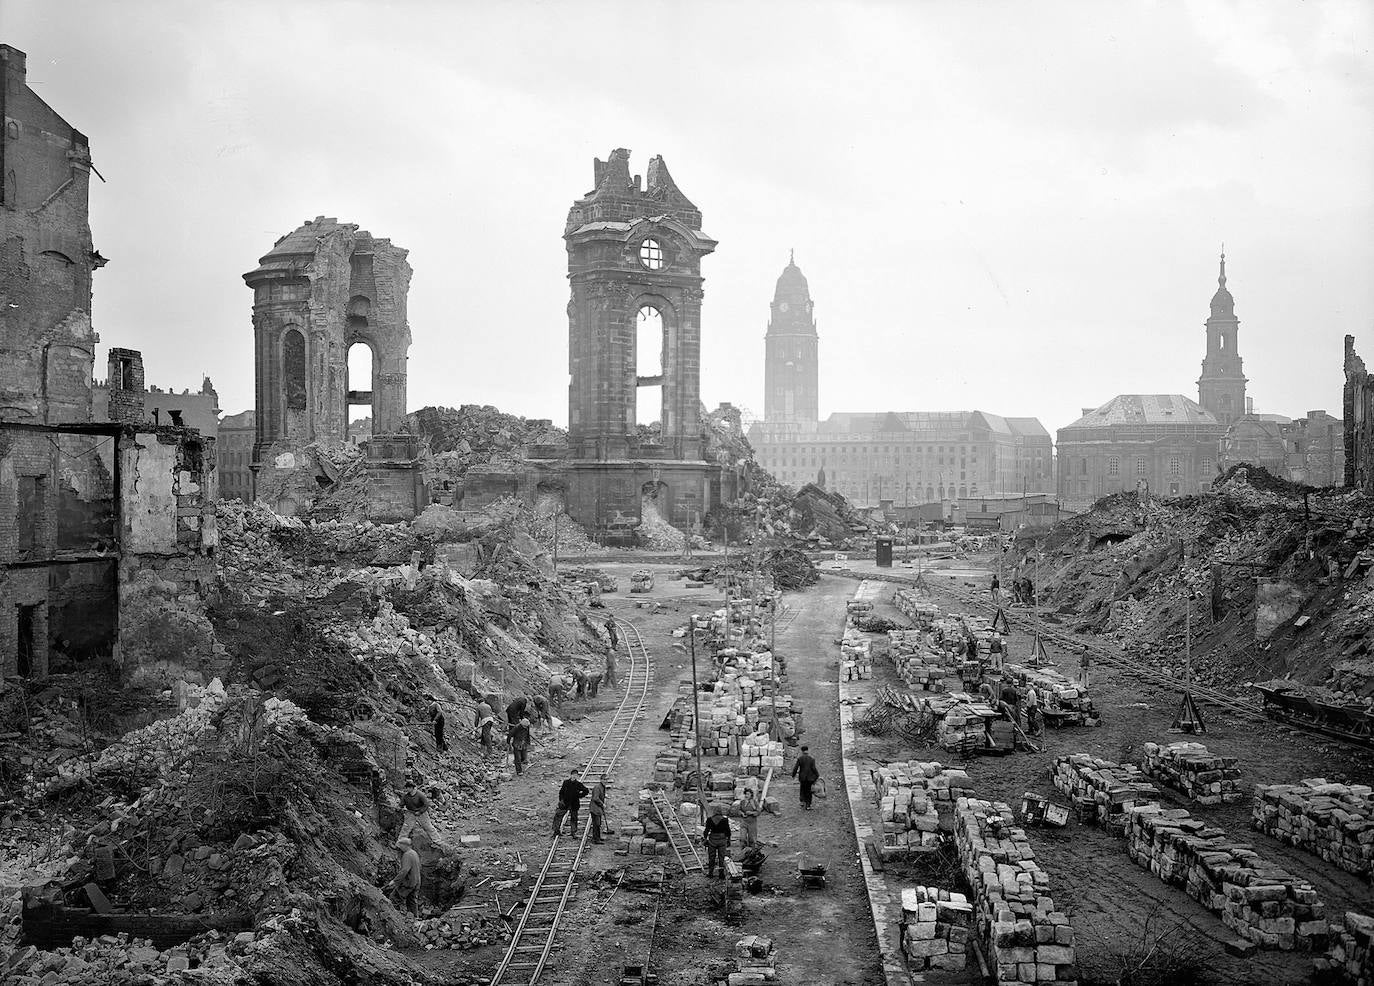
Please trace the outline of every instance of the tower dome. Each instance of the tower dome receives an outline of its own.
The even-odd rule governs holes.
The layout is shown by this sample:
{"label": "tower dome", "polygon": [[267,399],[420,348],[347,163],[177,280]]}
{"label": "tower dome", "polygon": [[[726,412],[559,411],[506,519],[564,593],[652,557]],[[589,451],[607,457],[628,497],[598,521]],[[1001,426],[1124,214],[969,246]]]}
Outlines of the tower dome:
{"label": "tower dome", "polygon": [[1228,289],[1225,268],[1225,255],[1222,251],[1220,258],[1220,271],[1218,281],[1218,288],[1211,300],[1210,308],[1212,316],[1224,316],[1229,317],[1234,316],[1234,298]]}

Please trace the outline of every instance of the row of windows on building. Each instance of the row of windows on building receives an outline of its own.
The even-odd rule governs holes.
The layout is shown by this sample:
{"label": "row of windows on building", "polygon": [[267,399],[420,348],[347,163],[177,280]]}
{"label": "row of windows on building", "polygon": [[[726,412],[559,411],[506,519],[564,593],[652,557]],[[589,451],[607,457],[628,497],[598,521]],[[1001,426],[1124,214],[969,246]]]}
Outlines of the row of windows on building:
{"label": "row of windows on building", "polygon": [[[1113,455],[1107,458],[1107,476],[1112,477],[1121,475],[1122,466],[1121,457]],[[1178,456],[1173,456],[1168,459],[1167,470],[1169,476],[1182,476],[1182,459]],[[1135,458],[1135,471],[1137,476],[1146,476],[1148,472],[1148,461],[1146,457],[1140,456]],[[1088,475],[1088,461],[1087,457],[1080,457],[1079,462],[1078,475]],[[1204,459],[1202,463],[1202,471],[1204,475],[1210,473],[1212,465],[1211,459]]]}

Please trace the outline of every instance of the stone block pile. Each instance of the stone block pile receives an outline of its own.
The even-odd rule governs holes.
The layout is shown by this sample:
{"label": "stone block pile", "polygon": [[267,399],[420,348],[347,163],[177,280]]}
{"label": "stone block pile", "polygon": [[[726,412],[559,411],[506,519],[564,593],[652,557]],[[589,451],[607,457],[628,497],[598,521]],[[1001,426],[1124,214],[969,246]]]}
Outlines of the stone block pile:
{"label": "stone block pile", "polygon": [[988,961],[997,983],[1078,982],[1073,929],[1066,914],[1056,909],[1050,894],[1048,874],[1036,864],[1034,852],[1023,830],[1015,826],[1011,809],[1006,804],[960,797],[956,810],[956,843],[963,872],[974,892],[976,932],[988,943]]}
{"label": "stone block pile", "polygon": [[452,908],[445,913],[436,917],[421,919],[414,924],[416,934],[425,950],[452,950],[465,951],[509,940],[511,931],[504,921],[486,916],[472,911]]}
{"label": "stone block pile", "polygon": [[1331,975],[1344,986],[1374,986],[1374,918],[1349,910],[1341,923],[1331,923],[1328,949],[1324,956],[1317,959],[1315,964],[1319,972]]}
{"label": "stone block pile", "polygon": [[636,821],[624,823],[619,827],[620,842],[619,849],[633,855],[667,855],[671,850],[668,834],[651,802],[651,792],[647,789],[639,791],[639,799],[636,810]]}
{"label": "stone block pile", "polygon": [[1179,742],[1166,745],[1145,742],[1143,749],[1143,768],[1147,774],[1182,792],[1200,804],[1232,803],[1243,799],[1237,757],[1212,755],[1202,743]]}
{"label": "stone block pile", "polygon": [[864,680],[872,677],[871,641],[868,635],[848,626],[844,632],[841,644],[841,680]]}
{"label": "stone block pile", "polygon": [[1053,668],[1035,668],[1014,664],[1005,664],[1003,674],[1014,678],[1023,689],[1027,684],[1034,685],[1047,711],[1055,713],[1057,719],[1064,724],[1084,725],[1096,719],[1096,713],[1091,699],[1085,690],[1081,689],[1077,682]]}
{"label": "stone block pile", "polygon": [[1071,798],[1088,800],[1094,805],[1096,820],[1110,831],[1121,834],[1127,821],[1126,808],[1137,804],[1158,803],[1160,795],[1155,786],[1146,779],[1137,767],[1080,753],[1059,756],[1055,759],[1052,776],[1055,787]]}
{"label": "stone block pile", "polygon": [[1370,786],[1330,783],[1322,778],[1311,778],[1289,785],[1256,785],[1252,819],[1255,827],[1289,844],[1303,848],[1347,871],[1367,876],[1374,872],[1374,799]]}
{"label": "stone block pile", "polygon": [[987,745],[987,723],[998,715],[990,706],[960,692],[953,702],[941,711],[937,709],[936,741],[942,748],[952,752],[979,748]]}
{"label": "stone block pile", "polygon": [[940,608],[930,600],[928,596],[914,589],[899,589],[894,593],[893,602],[897,609],[916,626],[921,627],[929,626],[940,614]]}
{"label": "stone block pile", "polygon": [[749,935],[737,941],[735,948],[735,962],[736,970],[728,975],[727,980],[728,986],[747,986],[751,984],[773,982],[777,981],[776,964],[776,956],[771,939],[756,935]]}
{"label": "stone block pile", "polygon": [[883,824],[883,851],[884,856],[937,847],[943,842],[941,831],[952,831],[953,811],[956,801],[972,792],[973,784],[966,772],[960,769],[946,769],[938,762],[904,761],[885,765],[872,772],[876,790],[878,807]]}
{"label": "stone block pile", "polygon": [[939,969],[955,971],[964,969],[968,961],[968,941],[972,933],[973,909],[964,894],[933,887],[918,886],[902,890],[901,946],[909,967],[916,970]]}
{"label": "stone block pile", "polygon": [[1310,884],[1266,861],[1246,845],[1230,841],[1225,832],[1194,818],[1184,809],[1163,809],[1155,803],[1128,807],[1125,833],[1129,857],[1170,884],[1181,887],[1243,938],[1261,948],[1288,950],[1320,950],[1326,946],[1327,925],[1323,919],[1323,907]]}
{"label": "stone block pile", "polygon": [[780,774],[783,769],[785,760],[784,745],[781,741],[772,741],[766,732],[747,734],[742,740],[740,752],[740,774],[759,776],[765,774],[769,768]]}

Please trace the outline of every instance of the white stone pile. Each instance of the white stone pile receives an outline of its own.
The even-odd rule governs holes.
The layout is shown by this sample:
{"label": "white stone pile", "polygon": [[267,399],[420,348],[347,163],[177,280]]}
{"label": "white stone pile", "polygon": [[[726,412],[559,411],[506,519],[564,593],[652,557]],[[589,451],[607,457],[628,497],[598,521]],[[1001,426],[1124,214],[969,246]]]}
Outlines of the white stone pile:
{"label": "white stone pile", "polygon": [[1050,894],[1048,874],[1036,863],[1034,853],[1023,830],[1015,826],[1011,809],[1002,803],[960,797],[956,811],[956,843],[964,874],[974,892],[976,927],[980,937],[988,942],[988,961],[997,983],[1078,982],[1073,930],[1065,913],[1056,909]]}
{"label": "white stone pile", "polygon": [[1291,785],[1256,785],[1252,819],[1255,827],[1289,844],[1301,847],[1352,873],[1369,876],[1374,870],[1374,798],[1370,786],[1331,783],[1322,778],[1310,778]]}
{"label": "white stone pile", "polygon": [[871,642],[868,635],[848,626],[844,632],[841,644],[841,680],[859,680],[871,678],[872,672]]}
{"label": "white stone pile", "polygon": [[902,890],[901,946],[910,968],[921,970],[930,969],[963,970],[968,962],[967,944],[972,931],[973,908],[964,894],[933,887],[919,886]]}
{"label": "white stone pile", "polygon": [[766,732],[755,732],[742,738],[740,750],[740,773],[751,776],[758,776],[766,773],[769,768],[780,773],[784,766],[784,743],[771,740]]}
{"label": "white stone pile", "polygon": [[1200,804],[1232,803],[1242,799],[1237,757],[1211,754],[1203,744],[1188,742],[1178,742],[1166,745],[1146,742],[1143,747],[1143,769],[1147,774],[1184,793]]}
{"label": "white stone pile", "polygon": [[1243,938],[1260,948],[1320,950],[1326,946],[1327,925],[1323,919],[1324,908],[1310,884],[1263,859],[1247,845],[1230,841],[1223,830],[1208,826],[1184,809],[1162,809],[1158,804],[1148,803],[1127,808],[1126,838],[1129,857],[1170,884],[1181,887]]}
{"label": "white stone pile", "polygon": [[897,609],[917,627],[929,626],[940,614],[940,608],[930,600],[928,596],[914,589],[899,589],[894,593],[893,602]]}
{"label": "white stone pile", "polygon": [[1085,753],[1058,756],[1054,762],[1052,777],[1055,787],[1075,800],[1085,799],[1093,803],[1097,821],[1109,830],[1121,834],[1126,822],[1126,809],[1134,804],[1158,803],[1160,794],[1136,766],[1098,758]]}
{"label": "white stone pile", "polygon": [[776,966],[776,957],[771,939],[756,935],[750,935],[737,941],[735,948],[735,959],[736,971],[729,973],[727,980],[728,986],[747,986],[751,984],[773,982],[777,981]]}
{"label": "white stone pile", "polygon": [[952,752],[981,748],[987,744],[987,723],[997,717],[998,712],[984,702],[964,693],[956,693],[950,697],[954,700],[941,711],[937,711],[936,741],[943,749]]}

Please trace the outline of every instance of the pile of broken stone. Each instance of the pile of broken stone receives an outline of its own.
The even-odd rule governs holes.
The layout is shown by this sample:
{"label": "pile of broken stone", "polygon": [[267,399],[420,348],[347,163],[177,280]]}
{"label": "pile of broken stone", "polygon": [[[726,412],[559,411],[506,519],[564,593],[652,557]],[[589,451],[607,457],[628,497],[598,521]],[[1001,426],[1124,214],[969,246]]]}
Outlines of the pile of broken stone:
{"label": "pile of broken stone", "polygon": [[197,982],[220,984],[224,986],[250,980],[238,961],[253,944],[256,936],[251,932],[242,932],[230,939],[212,931],[185,944],[161,951],[145,939],[131,938],[128,934],[106,935],[91,939],[76,937],[71,945],[44,952],[31,945],[16,950],[0,964],[0,980],[11,986],[135,986],[180,980],[176,974],[195,968]]}

